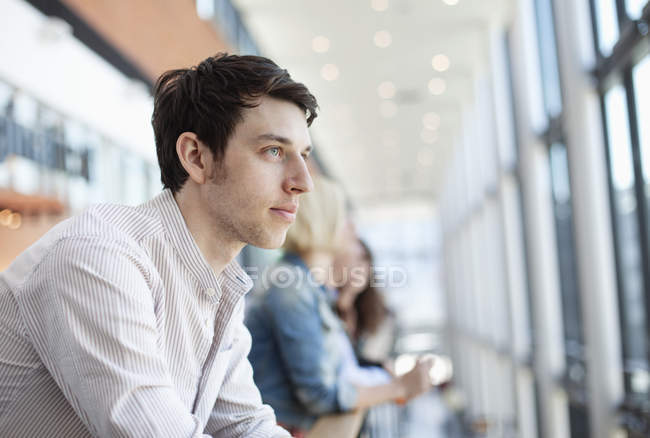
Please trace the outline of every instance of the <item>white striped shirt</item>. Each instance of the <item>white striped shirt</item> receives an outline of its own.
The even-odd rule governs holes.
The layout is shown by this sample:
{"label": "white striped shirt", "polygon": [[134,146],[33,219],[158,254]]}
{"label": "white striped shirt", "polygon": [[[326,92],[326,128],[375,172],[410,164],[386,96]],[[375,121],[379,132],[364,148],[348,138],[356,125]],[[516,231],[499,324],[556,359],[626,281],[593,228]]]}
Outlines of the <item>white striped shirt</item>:
{"label": "white striped shirt", "polygon": [[247,357],[252,339],[243,324],[244,296],[253,283],[234,260],[218,277],[203,257],[188,230],[171,192],[167,190],[142,206],[98,205],[75,217],[60,223],[20,256],[0,276],[0,437],[201,437],[288,437],[288,433],[276,425],[273,410],[261,402]]}

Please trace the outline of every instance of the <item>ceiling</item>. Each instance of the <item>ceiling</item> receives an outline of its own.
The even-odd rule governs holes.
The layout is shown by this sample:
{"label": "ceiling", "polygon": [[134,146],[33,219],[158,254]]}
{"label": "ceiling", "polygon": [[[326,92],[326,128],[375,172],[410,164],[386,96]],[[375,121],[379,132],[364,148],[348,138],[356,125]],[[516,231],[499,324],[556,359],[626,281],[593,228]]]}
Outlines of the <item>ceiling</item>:
{"label": "ceiling", "polygon": [[[355,204],[361,208],[401,203],[405,201],[430,202],[435,200],[453,144],[461,128],[460,110],[473,96],[474,79],[487,65],[487,33],[491,26],[499,26],[507,15],[509,0],[299,0],[233,0],[262,54],[270,57],[290,72],[295,79],[306,84],[316,96],[320,105],[320,113],[312,128],[313,140],[327,171],[342,182]],[[449,60],[448,70],[436,71],[432,64],[434,55],[445,54]],[[320,50],[330,46],[324,53],[313,50],[314,38],[319,36],[327,38]],[[428,88],[433,77],[445,80],[443,93],[437,79],[431,85],[438,94],[434,95]],[[337,79],[327,81],[324,76],[328,74]],[[425,121],[433,129],[423,129]]]}

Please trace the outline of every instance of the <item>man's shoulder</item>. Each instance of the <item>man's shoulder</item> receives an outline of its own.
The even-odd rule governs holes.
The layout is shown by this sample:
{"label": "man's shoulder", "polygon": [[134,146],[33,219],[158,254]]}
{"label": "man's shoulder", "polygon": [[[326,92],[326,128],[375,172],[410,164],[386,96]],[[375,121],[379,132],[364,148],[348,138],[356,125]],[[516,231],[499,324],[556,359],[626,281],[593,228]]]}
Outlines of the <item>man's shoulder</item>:
{"label": "man's shoulder", "polygon": [[39,264],[54,250],[60,248],[74,248],[78,249],[86,245],[91,245],[103,242],[118,247],[127,247],[135,253],[140,252],[141,243],[142,239],[155,233],[161,228],[160,221],[153,210],[146,205],[135,207],[113,204],[97,204],[76,215],[57,224],[38,240],[19,255],[5,271],[0,274],[5,283],[12,289],[16,288],[25,281]]}
{"label": "man's shoulder", "polygon": [[63,237],[78,236],[120,236],[138,243],[144,238],[162,229],[162,225],[156,210],[147,204],[136,206],[131,206],[116,204],[95,204],[81,214],[72,218]]}

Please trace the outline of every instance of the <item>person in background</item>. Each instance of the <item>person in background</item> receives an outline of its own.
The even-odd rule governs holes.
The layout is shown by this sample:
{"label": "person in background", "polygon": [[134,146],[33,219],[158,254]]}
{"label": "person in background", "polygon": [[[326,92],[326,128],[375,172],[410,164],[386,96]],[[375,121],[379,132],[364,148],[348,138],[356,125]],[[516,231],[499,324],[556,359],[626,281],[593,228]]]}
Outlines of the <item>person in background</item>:
{"label": "person in background", "polygon": [[314,178],[314,191],[301,198],[301,207],[285,243],[286,254],[262,281],[268,282],[268,290],[251,300],[245,322],[254,340],[249,357],[254,370],[254,378],[264,401],[273,407],[279,422],[287,427],[297,436],[310,428],[319,415],[368,407],[396,399],[408,400],[430,389],[429,373],[432,363],[426,360],[420,362],[408,373],[396,379],[382,371],[380,377],[365,376],[361,379],[350,366],[354,353],[341,322],[334,312],[326,284],[330,283],[335,257],[343,248],[346,237],[344,196],[340,187],[324,177]]}
{"label": "person in background", "polygon": [[287,72],[265,57],[217,54],[193,68],[168,71],[158,79],[154,92],[153,126],[164,192],[141,206],[97,205],[57,226],[15,260],[0,279],[0,437],[247,437],[288,437],[288,432],[277,426],[272,409],[262,404],[247,358],[251,338],[243,324],[244,296],[253,283],[234,259],[247,243],[265,248],[280,248],[295,217],[299,197],[313,187],[306,160],[312,147],[308,127],[316,116],[317,102],[304,85],[294,82]]}
{"label": "person in background", "polygon": [[[372,255],[367,245],[360,238],[354,237],[348,241],[346,250],[340,253],[335,260],[335,271],[342,280],[333,286],[337,288],[335,306],[336,312],[342,320],[347,333],[355,348],[359,362],[363,365],[378,365],[388,359],[389,351],[374,352],[371,359],[364,354],[364,345],[378,336],[386,337],[383,330],[390,322],[392,315],[386,305],[382,294],[375,284],[374,263]],[[381,344],[392,344],[392,337],[388,333],[388,339]],[[390,350],[390,345],[384,346],[381,350]]]}

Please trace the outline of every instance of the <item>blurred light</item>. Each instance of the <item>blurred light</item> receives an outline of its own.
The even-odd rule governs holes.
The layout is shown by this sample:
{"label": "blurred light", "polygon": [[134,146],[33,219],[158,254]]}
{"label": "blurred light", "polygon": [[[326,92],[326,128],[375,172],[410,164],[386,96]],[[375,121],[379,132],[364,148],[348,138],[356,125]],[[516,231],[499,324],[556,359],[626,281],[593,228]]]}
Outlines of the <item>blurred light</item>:
{"label": "blurred light", "polygon": [[432,62],[432,66],[435,70],[439,72],[443,72],[449,69],[450,65],[450,61],[449,59],[446,55],[442,54],[438,54],[433,57]]}
{"label": "blurred light", "polygon": [[[433,365],[429,373],[429,377],[432,385],[436,386],[450,381],[453,377],[453,364],[449,357],[435,354],[428,354],[421,357],[425,359],[429,358],[433,360]],[[412,370],[416,364],[418,360],[417,356],[412,354],[402,354],[396,358],[394,370],[396,375],[400,376],[405,374]]]}
{"label": "blurred light", "polygon": [[415,366],[416,362],[416,356],[411,354],[403,354],[398,356],[395,362],[394,370],[396,375],[400,376],[407,373]]}
{"label": "blurred light", "polygon": [[385,11],[388,7],[388,0],[371,0],[371,6],[373,10],[380,12]]}
{"label": "blurred light", "polygon": [[632,372],[631,380],[631,384],[632,390],[636,393],[643,393],[647,392],[650,388],[650,375],[646,371],[638,369]]}
{"label": "blurred light", "polygon": [[323,36],[317,36],[312,39],[312,48],[314,52],[319,53],[324,53],[328,51],[330,47],[330,43],[329,39]]}
{"label": "blurred light", "polygon": [[390,99],[395,96],[396,91],[396,87],[395,86],[392,82],[388,81],[383,81],[378,87],[378,93],[381,98],[386,99]]}
{"label": "blurred light", "polygon": [[429,112],[424,114],[422,118],[422,122],[424,127],[430,130],[436,130],[440,127],[441,120],[440,116],[434,112]]}
{"label": "blurred light", "polygon": [[382,31],[377,31],[374,36],[374,43],[377,47],[381,48],[385,48],[391,45],[392,41],[392,37],[390,33],[389,32],[385,30],[380,30]]}
{"label": "blurred light", "polygon": [[12,213],[12,211],[8,209],[3,209],[5,210],[0,211],[0,225],[4,226],[8,226],[10,222],[10,217]]}
{"label": "blurred light", "polygon": [[339,76],[339,70],[337,66],[333,64],[326,64],[322,67],[321,71],[321,75],[325,80],[330,81],[336,80]]}
{"label": "blurred light", "polygon": [[431,354],[433,355],[425,355],[433,359],[433,366],[429,373],[431,383],[435,386],[451,381],[453,374],[453,364],[450,358],[446,356]]}
{"label": "blurred light", "polygon": [[427,144],[431,144],[435,143],[438,139],[438,135],[437,131],[433,131],[425,128],[421,132],[420,136],[422,141]]}
{"label": "blurred light", "polygon": [[429,91],[434,95],[439,95],[443,94],[446,90],[446,83],[444,79],[435,77],[430,80],[428,84]]}
{"label": "blurred light", "polygon": [[380,114],[385,118],[390,118],[394,117],[397,113],[397,106],[393,101],[389,100],[385,100],[380,103]]}
{"label": "blurred light", "polygon": [[434,152],[430,147],[420,148],[417,158],[419,164],[425,167],[428,167],[432,165],[435,159]]}
{"label": "blurred light", "polygon": [[214,4],[214,0],[196,0],[196,4],[197,14],[200,18],[204,20],[208,20],[214,17],[215,11]]}
{"label": "blurred light", "polygon": [[457,5],[459,1],[460,0],[443,0],[444,3],[450,6]]}

